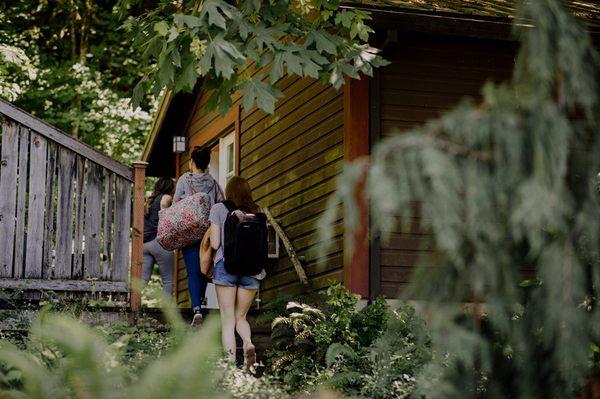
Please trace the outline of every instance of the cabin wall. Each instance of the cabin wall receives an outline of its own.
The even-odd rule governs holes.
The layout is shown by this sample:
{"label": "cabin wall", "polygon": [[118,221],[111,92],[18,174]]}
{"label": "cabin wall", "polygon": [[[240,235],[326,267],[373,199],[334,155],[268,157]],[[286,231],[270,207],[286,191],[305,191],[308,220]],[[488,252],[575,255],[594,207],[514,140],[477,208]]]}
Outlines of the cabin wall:
{"label": "cabin wall", "polygon": [[[478,100],[482,85],[488,80],[501,81],[510,77],[515,57],[515,44],[511,42],[462,38],[449,36],[401,34],[397,43],[386,49],[385,57],[393,63],[381,69],[371,83],[371,100],[374,105],[371,117],[377,122],[371,124],[371,135],[373,144],[390,135],[424,124],[428,120],[439,116],[456,105],[465,97],[472,97]],[[427,217],[418,213],[411,223],[410,231],[402,233],[398,227],[392,231],[389,242],[374,243],[371,261],[372,274],[379,284],[371,285],[372,295],[382,294],[388,297],[395,297],[410,280],[412,272],[420,256],[430,250],[425,245],[426,233],[418,228],[421,217]]]}
{"label": "cabin wall", "polygon": [[[335,177],[342,171],[343,153],[343,93],[312,79],[293,77],[287,77],[280,80],[277,85],[286,96],[278,101],[274,116],[255,109],[241,112],[239,137],[239,175],[247,178],[252,188],[255,200],[261,207],[268,207],[275,218],[279,220],[298,254],[304,257],[303,265],[309,278],[311,290],[327,287],[330,281],[343,281],[343,260],[342,225],[341,216],[335,225],[336,234],[323,264],[317,264],[314,250],[317,243],[317,222],[325,208],[328,195],[334,191]],[[284,249],[280,245],[280,259],[273,262],[267,270],[268,275],[261,285],[261,297],[263,301],[268,301],[280,293],[294,294],[304,290]],[[220,116],[216,113],[206,114],[203,107],[207,99],[204,93],[195,108],[187,130],[191,145],[203,141],[207,131],[219,123]],[[182,257],[178,263],[178,304],[188,307],[187,278]],[[181,172],[187,171],[189,157],[186,153],[180,160]],[[241,100],[235,99],[234,108],[239,106]],[[231,132],[230,127],[221,133]]]}

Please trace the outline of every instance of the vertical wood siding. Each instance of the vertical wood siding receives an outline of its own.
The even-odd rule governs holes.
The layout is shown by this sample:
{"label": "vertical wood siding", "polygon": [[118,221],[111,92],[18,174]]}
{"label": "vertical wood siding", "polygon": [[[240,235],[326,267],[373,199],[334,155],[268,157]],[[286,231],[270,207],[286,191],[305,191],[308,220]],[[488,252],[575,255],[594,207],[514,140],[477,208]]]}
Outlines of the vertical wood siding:
{"label": "vertical wood siding", "polygon": [[[514,44],[507,42],[450,37],[421,35],[417,36],[407,35],[400,37],[395,49],[386,56],[393,63],[380,71],[379,88],[379,97],[372,100],[379,101],[380,135],[385,137],[422,124],[429,119],[437,117],[460,102],[465,96],[478,98],[482,85],[489,80],[501,81],[509,77],[513,66],[515,50]],[[417,213],[416,217],[410,224],[410,230],[402,233],[399,228],[391,232],[391,239],[386,243],[381,242],[380,257],[380,278],[380,293],[389,297],[395,297],[402,288],[409,282],[413,270],[420,255],[429,250],[425,245],[426,234],[417,227],[422,216]]]}
{"label": "vertical wood siding", "polygon": [[[239,160],[240,175],[248,179],[256,201],[262,206],[270,209],[275,218],[279,219],[299,255],[305,257],[303,264],[309,277],[311,289],[318,289],[328,286],[331,281],[343,281],[343,251],[341,218],[336,224],[336,237],[323,265],[318,265],[313,250],[317,242],[317,224],[324,209],[328,195],[334,190],[336,176],[341,172],[343,159],[343,93],[311,79],[300,79],[296,77],[287,77],[280,80],[277,85],[284,93],[285,97],[278,101],[274,116],[255,109],[242,113]],[[300,292],[302,288],[292,265],[282,247],[280,259],[272,264],[261,287],[262,300],[268,301],[281,292],[290,293]],[[195,109],[187,132],[193,144],[195,137],[219,118],[217,113],[207,114],[202,110],[207,98],[203,94]],[[185,306],[189,304],[185,266],[180,257],[178,276],[178,304]],[[180,165],[182,172],[187,171],[188,154],[181,157]],[[235,105],[240,104],[237,98]]]}

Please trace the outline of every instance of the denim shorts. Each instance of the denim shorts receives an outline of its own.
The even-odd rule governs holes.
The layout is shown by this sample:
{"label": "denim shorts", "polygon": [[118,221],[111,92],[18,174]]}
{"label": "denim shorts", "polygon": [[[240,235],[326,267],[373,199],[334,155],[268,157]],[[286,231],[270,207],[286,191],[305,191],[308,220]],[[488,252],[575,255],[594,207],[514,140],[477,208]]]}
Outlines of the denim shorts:
{"label": "denim shorts", "polygon": [[240,287],[245,289],[254,290],[258,289],[260,285],[260,280],[256,279],[255,277],[243,275],[237,275],[231,274],[227,272],[224,266],[224,261],[221,259],[215,264],[213,278],[213,284],[218,285],[232,287]]}

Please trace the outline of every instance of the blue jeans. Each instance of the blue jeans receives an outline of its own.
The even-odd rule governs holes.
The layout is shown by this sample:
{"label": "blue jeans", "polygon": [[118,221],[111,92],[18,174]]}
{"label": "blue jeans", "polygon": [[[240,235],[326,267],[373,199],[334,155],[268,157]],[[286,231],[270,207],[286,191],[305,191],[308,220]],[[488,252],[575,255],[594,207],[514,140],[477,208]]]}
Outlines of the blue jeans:
{"label": "blue jeans", "polygon": [[213,282],[216,286],[217,285],[232,287],[239,287],[250,290],[257,290],[260,286],[260,280],[259,280],[252,276],[242,275],[237,275],[231,274],[227,272],[224,266],[224,262],[221,258],[215,265],[214,271]]}
{"label": "blue jeans", "polygon": [[193,308],[197,308],[201,307],[205,294],[208,281],[200,272],[200,260],[199,251],[200,243],[196,243],[189,247],[181,249],[182,251],[186,267],[189,293]]}

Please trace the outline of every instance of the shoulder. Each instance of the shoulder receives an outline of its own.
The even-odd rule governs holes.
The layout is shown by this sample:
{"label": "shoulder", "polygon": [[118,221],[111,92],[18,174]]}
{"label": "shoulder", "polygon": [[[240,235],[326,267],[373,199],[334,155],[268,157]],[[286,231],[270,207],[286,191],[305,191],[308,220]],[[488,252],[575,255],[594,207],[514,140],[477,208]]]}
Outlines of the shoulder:
{"label": "shoulder", "polygon": [[220,202],[215,204],[211,207],[210,214],[210,219],[219,218],[224,214],[227,215],[228,211],[226,207],[223,203]]}
{"label": "shoulder", "polygon": [[223,202],[218,202],[212,207],[214,208],[216,212],[223,213],[228,213],[228,210],[226,206]]}
{"label": "shoulder", "polygon": [[189,172],[187,172],[183,174],[178,178],[178,183],[185,182],[191,177],[191,173]]}

